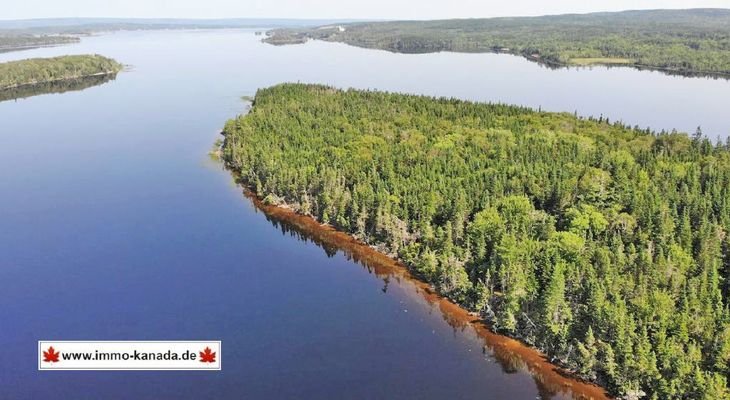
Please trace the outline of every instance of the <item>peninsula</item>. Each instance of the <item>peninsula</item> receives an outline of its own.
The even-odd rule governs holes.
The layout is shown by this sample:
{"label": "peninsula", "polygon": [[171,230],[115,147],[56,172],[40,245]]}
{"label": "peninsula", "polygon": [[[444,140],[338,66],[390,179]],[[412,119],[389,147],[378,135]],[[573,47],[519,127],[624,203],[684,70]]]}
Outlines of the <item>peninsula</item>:
{"label": "peninsula", "polygon": [[400,261],[437,291],[482,318],[491,329],[520,340],[544,352],[550,360],[586,380],[600,384],[613,395],[626,397],[719,399],[729,397],[726,377],[730,370],[730,309],[723,303],[730,289],[726,279],[730,258],[730,145],[708,141],[700,132],[692,136],[674,132],[656,132],[598,118],[582,118],[573,114],[542,112],[523,107],[369,91],[341,90],[319,85],[285,84],[258,91],[251,112],[226,123],[222,157],[230,168],[268,204],[284,206],[347,233]]}

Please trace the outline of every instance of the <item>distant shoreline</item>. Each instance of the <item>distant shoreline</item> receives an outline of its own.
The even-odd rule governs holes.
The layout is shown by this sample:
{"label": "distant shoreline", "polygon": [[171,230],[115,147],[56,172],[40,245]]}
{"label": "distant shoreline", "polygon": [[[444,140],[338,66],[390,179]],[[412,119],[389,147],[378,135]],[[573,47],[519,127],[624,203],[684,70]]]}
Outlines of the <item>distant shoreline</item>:
{"label": "distant shoreline", "polygon": [[730,78],[730,48],[727,41],[730,36],[730,9],[695,9],[678,10],[647,10],[578,14],[567,14],[533,17],[489,18],[375,22],[324,26],[298,29],[288,28],[270,30],[264,41],[272,45],[300,44],[310,39],[342,43],[358,47],[407,54],[435,53],[444,51],[460,53],[500,53],[517,55],[551,67],[589,66],[594,65],[630,67],[647,70],[654,70],[676,75]]}

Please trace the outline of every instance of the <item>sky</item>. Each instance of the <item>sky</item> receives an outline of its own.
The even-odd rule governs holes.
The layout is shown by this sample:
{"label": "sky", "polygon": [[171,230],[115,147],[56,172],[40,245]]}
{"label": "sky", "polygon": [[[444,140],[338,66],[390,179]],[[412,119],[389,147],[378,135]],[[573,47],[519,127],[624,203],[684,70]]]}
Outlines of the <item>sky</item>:
{"label": "sky", "polygon": [[366,19],[419,19],[464,18],[581,13],[600,11],[615,11],[631,9],[682,8],[711,7],[716,8],[730,8],[730,0],[503,0],[499,1],[489,0],[144,0],[2,0],[0,19],[16,19],[70,17],[205,18],[301,18]]}

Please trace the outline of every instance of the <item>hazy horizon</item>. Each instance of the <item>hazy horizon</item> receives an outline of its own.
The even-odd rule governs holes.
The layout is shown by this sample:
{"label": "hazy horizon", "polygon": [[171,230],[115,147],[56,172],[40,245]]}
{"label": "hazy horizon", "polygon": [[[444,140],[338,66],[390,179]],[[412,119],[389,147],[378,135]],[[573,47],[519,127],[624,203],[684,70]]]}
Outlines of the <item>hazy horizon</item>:
{"label": "hazy horizon", "polygon": [[210,0],[203,2],[192,0],[180,0],[173,3],[163,0],[128,0],[124,2],[101,2],[94,0],[69,0],[62,2],[46,0],[28,0],[23,2],[16,2],[6,7],[0,20],[84,18],[142,19],[311,19],[364,20],[406,20],[507,17],[528,16],[658,9],[730,8],[730,0],[705,0],[695,1],[669,0],[665,1],[651,0],[602,0],[591,2],[580,0],[569,0],[558,3],[535,0],[518,0],[505,3],[471,0],[455,0],[446,4],[437,0],[423,0],[416,6],[404,0],[371,0],[367,2],[348,0],[343,1],[329,0],[320,0],[305,2],[294,0],[265,1],[261,0]]}

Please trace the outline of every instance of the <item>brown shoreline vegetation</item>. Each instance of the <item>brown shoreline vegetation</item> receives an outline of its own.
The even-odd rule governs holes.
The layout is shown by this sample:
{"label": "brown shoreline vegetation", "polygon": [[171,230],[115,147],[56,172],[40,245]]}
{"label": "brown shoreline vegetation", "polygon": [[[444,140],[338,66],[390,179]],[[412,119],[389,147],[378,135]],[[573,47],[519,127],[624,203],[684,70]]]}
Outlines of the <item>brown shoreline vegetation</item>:
{"label": "brown shoreline vegetation", "polygon": [[489,351],[504,369],[514,370],[519,369],[529,371],[535,380],[541,393],[552,395],[569,392],[573,399],[588,400],[611,400],[604,388],[576,377],[570,372],[550,362],[544,354],[515,339],[495,333],[487,326],[486,322],[438,293],[433,287],[417,277],[401,262],[376,250],[372,247],[343,232],[337,230],[330,225],[320,223],[311,217],[297,212],[286,205],[268,204],[238,177],[238,173],[226,164],[227,169],[232,172],[236,182],[243,190],[244,196],[273,223],[284,225],[282,229],[292,229],[327,250],[342,251],[347,258],[361,265],[380,278],[394,278],[412,284],[415,292],[431,305],[437,306],[445,321],[455,329],[471,328],[484,342],[483,351]]}

